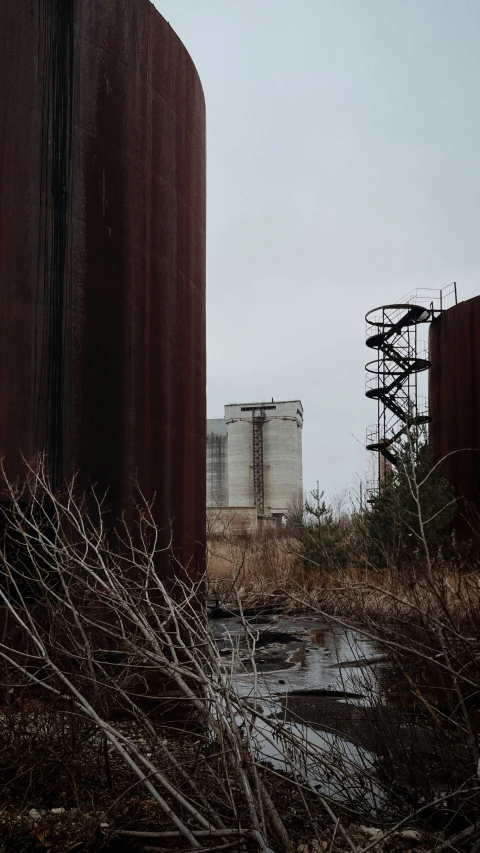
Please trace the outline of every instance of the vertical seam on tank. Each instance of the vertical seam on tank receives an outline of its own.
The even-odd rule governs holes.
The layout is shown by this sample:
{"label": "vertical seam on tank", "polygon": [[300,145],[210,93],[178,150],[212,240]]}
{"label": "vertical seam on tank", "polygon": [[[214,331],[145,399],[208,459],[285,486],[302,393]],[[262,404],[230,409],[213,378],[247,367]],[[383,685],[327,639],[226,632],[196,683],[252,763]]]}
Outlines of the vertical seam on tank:
{"label": "vertical seam on tank", "polygon": [[[47,11],[45,7],[45,0],[40,0],[39,9],[39,45],[38,52],[39,74],[41,78],[42,98],[41,142],[40,159],[40,188],[39,233],[37,257],[37,269],[34,344],[34,404],[36,404],[34,415],[36,443],[37,448],[46,441],[45,429],[47,424],[42,424],[40,417],[42,410],[42,394],[45,372],[45,359],[46,311],[47,283],[49,263],[48,225],[49,217],[48,195],[46,190],[49,168],[48,146],[50,118],[50,90],[48,84],[50,76],[51,50],[51,37],[47,24]],[[39,330],[38,325],[39,296],[41,283],[43,284],[42,315],[42,326],[40,364],[37,363]],[[43,59],[41,72],[40,67],[42,44],[43,42]]]}
{"label": "vertical seam on tank", "polygon": [[53,304],[51,320],[50,367],[49,373],[52,383],[49,396],[49,403],[51,423],[50,449],[52,460],[52,474],[57,486],[61,483],[63,468],[63,426],[65,331],[65,310],[67,282],[67,263],[69,231],[69,207],[71,183],[72,124],[73,66],[73,0],[54,0],[55,28],[53,80],[52,151],[53,257],[52,274]]}
{"label": "vertical seam on tank", "polygon": [[152,229],[152,194],[151,177],[152,155],[152,103],[153,95],[151,87],[151,59],[152,55],[151,48],[151,10],[149,5],[147,12],[147,67],[146,72],[147,76],[146,87],[146,140],[147,152],[146,161],[147,167],[145,177],[146,197],[146,244],[145,261],[146,265],[145,276],[146,289],[145,296],[146,321],[145,325],[148,337],[145,343],[144,357],[145,375],[147,379],[147,397],[148,403],[147,419],[148,440],[152,441],[152,428],[150,420],[152,411],[151,388],[151,371],[152,367],[151,358],[152,324],[152,305],[151,280],[152,270],[151,251]]}
{"label": "vertical seam on tank", "polygon": [[[61,459],[62,477],[65,472],[65,450],[67,450],[67,457],[70,458],[70,447],[64,448],[64,438],[71,440],[71,426],[73,414],[71,376],[67,377],[66,368],[72,369],[71,360],[67,363],[66,356],[66,351],[68,344],[72,353],[73,315],[73,284],[72,280],[73,266],[73,137],[76,65],[75,60],[75,8],[81,10],[81,5],[76,7],[72,0],[71,5],[69,43],[69,68],[70,72],[68,106],[68,154],[66,184],[66,246],[64,271],[65,299],[63,317],[63,346],[62,351],[63,373],[62,401],[65,402],[65,383],[70,389],[70,395],[68,401],[68,412],[62,411],[62,438]],[[72,475],[73,471],[68,470],[68,476]],[[64,429],[68,419],[68,430]]]}
{"label": "vertical seam on tank", "polygon": [[[37,443],[40,425],[39,418],[42,407],[42,391],[46,401],[45,448],[51,468],[53,484],[56,488],[61,483],[63,468],[63,416],[66,304],[69,235],[71,214],[73,71],[74,29],[73,12],[73,0],[40,0],[40,24],[44,20],[44,50],[42,98],[42,134],[41,153],[42,165],[41,206],[44,210],[44,221],[39,224],[43,233],[43,330],[40,364],[40,376],[37,381],[35,364],[35,380],[38,396],[36,423]],[[40,280],[39,273],[37,285],[37,317]],[[34,336],[37,342],[37,326]],[[40,255],[38,265],[40,274]]]}

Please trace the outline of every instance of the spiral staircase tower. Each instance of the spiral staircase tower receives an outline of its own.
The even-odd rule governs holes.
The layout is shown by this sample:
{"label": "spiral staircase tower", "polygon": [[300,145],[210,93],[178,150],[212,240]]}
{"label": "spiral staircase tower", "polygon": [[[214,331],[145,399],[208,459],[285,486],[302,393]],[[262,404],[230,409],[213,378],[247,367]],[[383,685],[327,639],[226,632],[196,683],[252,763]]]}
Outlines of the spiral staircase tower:
{"label": "spiral staircase tower", "polygon": [[421,325],[429,323],[443,312],[447,300],[453,299],[457,302],[456,282],[439,291],[417,290],[400,302],[373,309],[366,314],[366,345],[377,356],[366,364],[366,396],[377,402],[377,422],[367,429],[366,449],[378,454],[378,476],[374,488],[370,490],[372,496],[380,490],[390,468],[398,463],[394,448],[395,443],[410,427],[428,423],[430,419],[427,401],[423,402],[418,393],[418,376],[430,368],[430,362],[425,345],[418,340],[418,330]]}

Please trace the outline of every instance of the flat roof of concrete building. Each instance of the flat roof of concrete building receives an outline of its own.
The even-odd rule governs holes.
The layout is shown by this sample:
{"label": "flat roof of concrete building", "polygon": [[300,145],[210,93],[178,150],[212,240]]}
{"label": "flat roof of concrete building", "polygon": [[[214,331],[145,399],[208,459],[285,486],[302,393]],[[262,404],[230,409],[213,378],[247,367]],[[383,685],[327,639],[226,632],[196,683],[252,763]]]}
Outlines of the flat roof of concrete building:
{"label": "flat roof of concrete building", "polygon": [[237,402],[225,404],[227,406],[243,406],[245,405],[261,407],[270,405],[274,404],[297,403],[301,405],[303,411],[303,405],[298,397],[290,400],[277,400],[273,399],[268,401],[257,402],[245,401],[241,402]]}

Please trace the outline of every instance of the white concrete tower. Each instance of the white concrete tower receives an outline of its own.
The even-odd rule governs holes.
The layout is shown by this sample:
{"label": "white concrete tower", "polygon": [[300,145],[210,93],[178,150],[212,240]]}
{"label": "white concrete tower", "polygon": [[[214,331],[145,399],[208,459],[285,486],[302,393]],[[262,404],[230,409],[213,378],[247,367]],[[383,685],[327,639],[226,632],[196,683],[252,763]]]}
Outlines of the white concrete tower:
{"label": "white concrete tower", "polygon": [[287,515],[290,505],[303,495],[302,461],[302,445],[303,407],[299,400],[289,401],[274,401],[267,403],[253,403],[225,405],[225,418],[228,434],[228,489],[230,506],[256,506],[260,515]]}

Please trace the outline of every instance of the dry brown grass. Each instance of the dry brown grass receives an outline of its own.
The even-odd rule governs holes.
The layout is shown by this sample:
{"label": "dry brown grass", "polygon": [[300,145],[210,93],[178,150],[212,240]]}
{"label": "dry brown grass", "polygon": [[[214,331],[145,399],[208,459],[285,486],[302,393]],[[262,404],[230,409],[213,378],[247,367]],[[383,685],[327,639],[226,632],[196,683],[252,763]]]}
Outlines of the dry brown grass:
{"label": "dry brown grass", "polygon": [[[313,605],[322,607],[333,613],[351,614],[358,604],[358,590],[385,583],[385,579],[378,573],[359,566],[351,566],[347,569],[333,571],[303,562],[299,554],[298,544],[294,538],[272,537],[262,538],[210,540],[208,544],[207,576],[209,598],[220,600],[225,606],[237,606],[239,599],[244,607],[276,606],[290,612],[301,610]],[[379,597],[377,592],[372,592],[369,597],[373,600]]]}
{"label": "dry brown grass", "polygon": [[308,576],[298,560],[297,542],[288,538],[262,538],[209,540],[207,551],[207,572],[209,597],[219,599],[226,605],[235,605],[239,596],[244,605],[285,603],[285,590],[291,588],[300,589],[310,585]]}
{"label": "dry brown grass", "polygon": [[446,610],[461,621],[468,621],[472,614],[480,613],[480,575],[477,570],[469,572],[443,564],[436,567],[434,582],[416,569],[400,572],[394,570],[374,571],[363,565],[350,565],[345,569],[327,570],[319,566],[302,563],[296,539],[284,537],[263,538],[211,540],[208,544],[207,576],[209,597],[220,601],[227,606],[236,606],[239,598],[244,606],[278,606],[289,612],[318,608],[333,616],[387,622],[408,614],[411,620],[415,612],[433,614]]}

